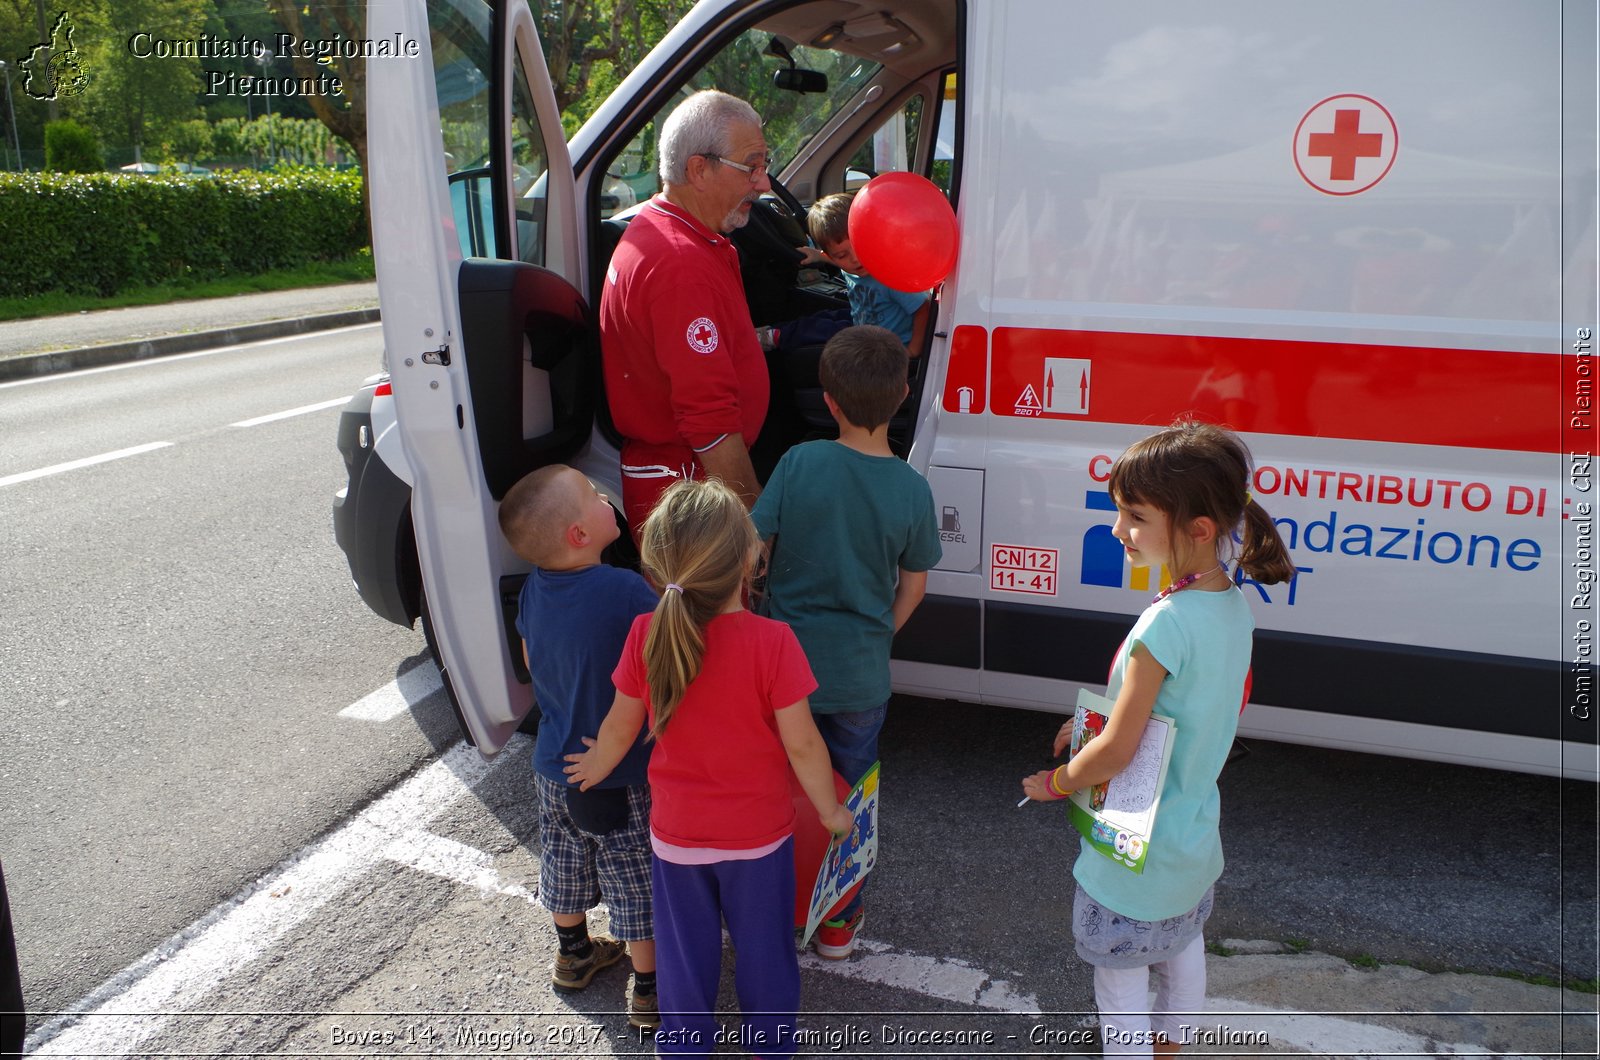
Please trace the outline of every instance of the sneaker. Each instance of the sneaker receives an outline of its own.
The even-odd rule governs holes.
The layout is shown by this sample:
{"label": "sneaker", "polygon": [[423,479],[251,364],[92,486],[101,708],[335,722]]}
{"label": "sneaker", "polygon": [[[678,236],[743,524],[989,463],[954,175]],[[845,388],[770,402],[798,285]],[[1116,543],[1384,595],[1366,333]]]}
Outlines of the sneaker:
{"label": "sneaker", "polygon": [[854,915],[847,920],[842,919],[826,920],[819,926],[815,935],[816,950],[819,956],[833,960],[841,960],[850,956],[856,945],[858,933],[864,919],[864,909],[857,909]]}
{"label": "sneaker", "polygon": [[587,987],[599,971],[616,963],[623,957],[625,951],[622,943],[615,939],[600,936],[590,938],[592,945],[589,955],[582,958],[557,953],[552,976],[553,986],[559,991],[578,991]]}
{"label": "sneaker", "polygon": [[631,1027],[643,1030],[655,1030],[661,1026],[659,1011],[658,995],[653,992],[649,994],[639,994],[635,992],[635,983],[631,978],[628,990],[628,1022]]}

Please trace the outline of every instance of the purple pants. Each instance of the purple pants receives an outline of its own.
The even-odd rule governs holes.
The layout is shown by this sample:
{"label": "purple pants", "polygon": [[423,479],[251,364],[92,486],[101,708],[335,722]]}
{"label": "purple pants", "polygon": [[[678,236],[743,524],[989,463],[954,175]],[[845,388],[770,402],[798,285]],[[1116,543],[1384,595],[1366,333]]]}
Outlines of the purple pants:
{"label": "purple pants", "polygon": [[678,865],[652,856],[655,934],[661,1026],[656,1039],[657,1054],[703,1056],[715,1051],[719,1030],[715,1013],[722,963],[722,925],[725,920],[735,953],[735,986],[743,1019],[736,1041],[723,1032],[722,1037],[742,1050],[768,1059],[793,1056],[793,1034],[799,1002],[800,984],[793,923],[795,888],[793,837],[771,853],[755,860],[724,861],[705,865]]}

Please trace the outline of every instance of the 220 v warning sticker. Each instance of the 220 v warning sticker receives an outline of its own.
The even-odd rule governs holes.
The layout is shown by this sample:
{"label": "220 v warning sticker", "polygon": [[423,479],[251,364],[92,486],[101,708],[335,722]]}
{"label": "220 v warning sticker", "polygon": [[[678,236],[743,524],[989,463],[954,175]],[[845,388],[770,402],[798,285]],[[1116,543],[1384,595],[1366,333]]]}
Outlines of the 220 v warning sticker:
{"label": "220 v warning sticker", "polygon": [[991,544],[991,590],[1039,595],[1056,595],[1058,582],[1058,550],[1001,544]]}

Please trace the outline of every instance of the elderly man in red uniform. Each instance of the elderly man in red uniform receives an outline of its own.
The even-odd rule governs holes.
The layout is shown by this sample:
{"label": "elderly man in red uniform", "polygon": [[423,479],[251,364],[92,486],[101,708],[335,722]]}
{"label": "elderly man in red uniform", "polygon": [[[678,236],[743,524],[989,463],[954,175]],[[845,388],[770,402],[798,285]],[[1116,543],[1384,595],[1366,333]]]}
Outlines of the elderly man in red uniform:
{"label": "elderly man in red uniform", "polygon": [[662,125],[659,170],[665,190],[642,208],[627,227],[610,263],[601,299],[600,321],[606,391],[614,423],[626,439],[621,454],[624,509],[636,534],[662,492],[679,478],[716,476],[752,505],[760,490],[748,452],[766,417],[769,394],[767,369],[745,299],[737,250],[724,234],[745,224],[753,203],[769,188],[767,148],[758,115],[748,103],[718,91],[701,91],[681,103]]}

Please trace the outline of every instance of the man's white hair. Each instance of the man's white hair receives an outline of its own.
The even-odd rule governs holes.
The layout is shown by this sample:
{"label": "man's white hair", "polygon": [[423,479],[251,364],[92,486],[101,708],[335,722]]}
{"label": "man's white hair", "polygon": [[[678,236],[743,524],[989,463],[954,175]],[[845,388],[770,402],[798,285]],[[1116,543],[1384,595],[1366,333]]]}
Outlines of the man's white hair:
{"label": "man's white hair", "polygon": [[728,152],[732,127],[742,123],[761,124],[759,115],[748,102],[718,90],[703,90],[688,97],[667,118],[661,130],[659,172],[663,185],[682,185],[687,183],[687,160],[696,155],[722,156]]}

